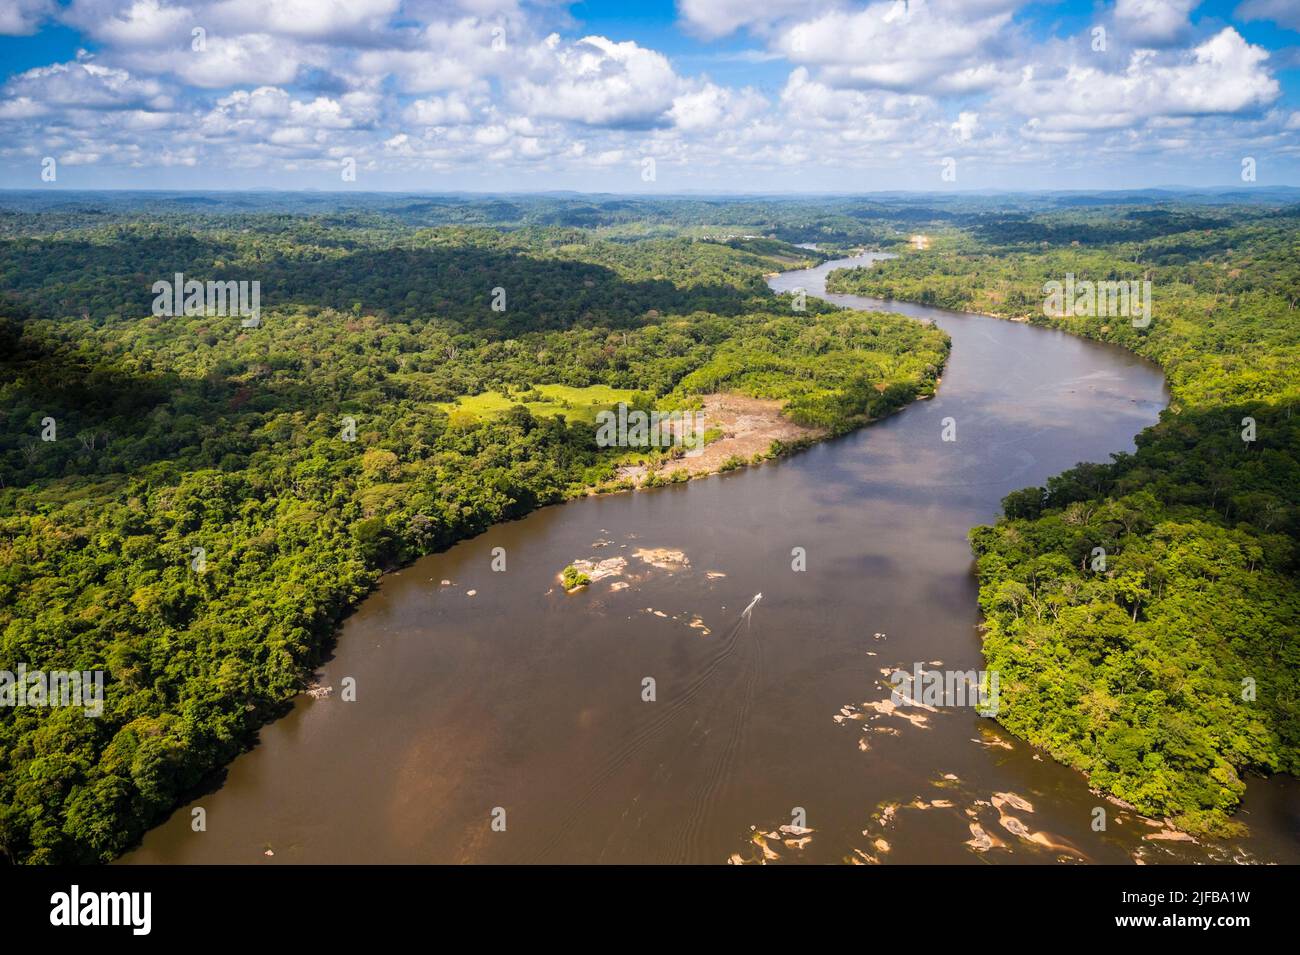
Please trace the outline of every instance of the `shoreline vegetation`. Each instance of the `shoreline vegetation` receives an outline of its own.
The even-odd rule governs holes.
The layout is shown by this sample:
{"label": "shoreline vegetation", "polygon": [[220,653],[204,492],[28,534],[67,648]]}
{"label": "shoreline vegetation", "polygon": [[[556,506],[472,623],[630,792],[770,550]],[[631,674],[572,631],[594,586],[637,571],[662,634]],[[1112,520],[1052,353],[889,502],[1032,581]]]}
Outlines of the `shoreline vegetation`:
{"label": "shoreline vegetation", "polygon": [[[839,309],[813,300],[803,312],[768,289],[761,276],[775,266],[814,265],[821,257],[772,240],[720,244],[689,239],[602,240],[577,229],[379,228],[305,217],[217,217],[198,226],[130,217],[106,223],[93,216],[46,232],[40,219],[0,222],[0,274],[9,293],[0,320],[0,391],[8,425],[0,437],[0,662],[108,671],[103,718],[91,720],[49,708],[12,710],[0,725],[0,855],[14,863],[108,862],[204,787],[304,690],[344,619],[383,574],[550,503],[631,483],[619,466],[646,466],[642,487],[682,480],[671,453],[598,448],[589,416],[615,394],[649,409],[743,402],[715,439],[743,443],[710,465],[722,472],[852,430],[932,393],[950,344],[943,332],[899,316]],[[140,263],[163,274],[209,275],[223,268],[262,282],[262,321],[255,331],[214,316],[149,317]],[[46,417],[58,423],[56,440],[38,440]],[[513,303],[493,311],[497,287]],[[783,438],[763,435],[776,422]]]}
{"label": "shoreline vegetation", "polygon": [[[1084,464],[1005,498],[998,523],[970,530],[979,579],[986,665],[1003,673],[1003,704],[997,719],[1018,736],[1086,774],[1096,790],[1193,835],[1228,838],[1244,828],[1232,815],[1246,789],[1245,774],[1300,771],[1300,597],[1296,586],[1300,432],[1298,359],[1300,355],[1300,209],[1246,226],[1173,219],[1159,235],[1076,239],[1065,249],[1024,236],[1071,228],[1067,217],[975,235],[951,230],[934,252],[911,252],[868,268],[833,270],[827,290],[916,302],[1049,327],[1120,346],[1160,366],[1172,396],[1159,422],[1136,436],[1137,452],[1112,455],[1110,464]],[[1155,287],[1155,313],[1149,325],[1122,315],[1045,316],[1043,287],[1069,274],[1091,280],[1146,279]]]}

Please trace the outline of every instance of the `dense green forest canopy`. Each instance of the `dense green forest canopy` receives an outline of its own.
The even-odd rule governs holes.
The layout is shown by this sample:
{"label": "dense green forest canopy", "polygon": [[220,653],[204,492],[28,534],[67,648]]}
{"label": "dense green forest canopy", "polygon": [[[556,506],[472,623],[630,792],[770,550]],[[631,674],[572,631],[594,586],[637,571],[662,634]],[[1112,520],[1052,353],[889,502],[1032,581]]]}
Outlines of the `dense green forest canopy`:
{"label": "dense green forest canopy", "polygon": [[581,229],[594,237],[622,239],[689,236],[714,238],[755,235],[791,243],[820,243],[833,247],[906,241],[908,232],[946,225],[969,230],[1047,228],[1044,213],[1059,213],[1055,228],[1066,222],[1082,242],[1102,241],[1098,227],[1128,229],[1145,218],[1148,231],[1169,215],[1195,215],[1213,219],[1266,215],[1276,208],[1300,203],[1300,188],[1257,188],[1186,193],[1155,189],[1128,192],[990,193],[887,193],[836,197],[746,196],[731,197],[590,195],[569,193],[515,195],[263,192],[253,193],[94,192],[33,190],[0,193],[0,236],[41,235],[142,219],[202,232],[249,227],[249,221],[279,222],[279,228],[300,227],[306,220],[351,231],[459,227],[513,230],[547,228]]}
{"label": "dense green forest canopy", "polygon": [[[1169,816],[1192,831],[1224,832],[1245,788],[1244,773],[1300,769],[1300,592],[1297,581],[1300,508],[1300,209],[1215,209],[1184,207],[1047,213],[936,231],[930,251],[909,252],[870,269],[837,270],[827,285],[837,291],[920,301],[1050,325],[1124,346],[1161,364],[1172,387],[1172,402],[1158,424],[1138,436],[1136,453],[1116,455],[1110,464],[1087,464],[1006,498],[1004,519],[972,532],[986,623],[984,650],[989,668],[1001,672],[1001,722],[1058,758],[1088,772],[1093,784],[1152,815]],[[1090,281],[1150,281],[1153,301],[1149,324],[1119,315],[1044,315],[1045,284],[1068,276]]]}
{"label": "dense green forest canopy", "polygon": [[[58,201],[49,209],[11,208],[0,219],[0,669],[107,670],[105,713],[89,719],[77,708],[5,707],[0,713],[0,854],[33,863],[111,860],[250,742],[257,727],[282,712],[328,646],[337,622],[384,571],[547,503],[614,486],[617,449],[598,448],[590,422],[528,410],[541,385],[551,394],[626,389],[661,407],[720,389],[780,399],[791,417],[832,434],[932,393],[949,346],[942,332],[897,316],[841,310],[810,300],[805,311],[766,290],[762,274],[818,257],[774,238],[671,236],[603,238],[565,222],[488,229],[480,223],[430,226],[372,210],[229,209],[235,198],[193,203],[185,213],[107,196],[102,208]],[[178,272],[191,279],[261,281],[261,326],[244,329],[238,316],[151,315],[152,284]],[[518,401],[491,415],[447,414],[448,402],[492,392]],[[492,309],[496,288],[505,290],[504,311]]]}

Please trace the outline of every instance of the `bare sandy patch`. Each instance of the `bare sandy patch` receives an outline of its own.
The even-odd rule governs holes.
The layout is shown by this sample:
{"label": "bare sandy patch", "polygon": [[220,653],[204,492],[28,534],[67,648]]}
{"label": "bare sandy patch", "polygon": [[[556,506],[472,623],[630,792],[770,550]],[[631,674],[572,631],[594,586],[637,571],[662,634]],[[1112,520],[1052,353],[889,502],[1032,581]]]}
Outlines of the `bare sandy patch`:
{"label": "bare sandy patch", "polygon": [[635,550],[633,556],[654,567],[665,570],[673,571],[681,567],[689,565],[689,560],[682,551],[665,548],[642,548]]}
{"label": "bare sandy patch", "polygon": [[[724,436],[707,444],[700,454],[657,463],[653,469],[665,474],[684,469],[692,477],[718,472],[724,463],[735,456],[749,464],[756,455],[767,455],[773,441],[788,443],[825,437],[825,430],[801,426],[782,415],[783,401],[760,399],[729,393],[703,395],[703,422],[706,430],[721,429]],[[617,478],[641,483],[652,468],[646,465],[628,465],[618,469]]]}

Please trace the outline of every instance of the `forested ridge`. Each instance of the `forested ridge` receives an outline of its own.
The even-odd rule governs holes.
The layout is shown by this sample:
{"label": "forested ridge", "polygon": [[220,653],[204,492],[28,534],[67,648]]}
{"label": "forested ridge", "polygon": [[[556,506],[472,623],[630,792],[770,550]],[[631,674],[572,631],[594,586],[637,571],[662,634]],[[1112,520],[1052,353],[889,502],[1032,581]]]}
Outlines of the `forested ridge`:
{"label": "forested ridge", "polygon": [[[1172,817],[1179,826],[1197,833],[1230,833],[1247,774],[1300,769],[1300,590],[1297,586],[1300,470],[1300,210],[1174,208],[1044,214],[935,230],[930,251],[913,251],[869,269],[837,270],[827,285],[834,291],[919,301],[1053,326],[1125,347],[1162,365],[1173,396],[1159,423],[1137,437],[1137,450],[1104,464],[1086,464],[1005,498],[1003,518],[970,534],[978,563],[986,664],[1001,674],[1000,722],[1057,758],[1089,773],[1093,785],[1150,815]],[[1044,315],[1045,283],[1065,278],[1151,281],[1153,309],[1149,325],[1126,317]]]}
{"label": "forested ridge", "polygon": [[[598,448],[589,422],[531,413],[522,403],[538,384],[633,389],[644,404],[675,405],[716,389],[782,399],[791,418],[835,434],[932,392],[948,348],[944,334],[901,317],[841,310],[810,300],[804,313],[767,291],[761,276],[812,254],[776,242],[702,241],[683,236],[605,241],[567,224],[409,226],[388,216],[226,211],[162,217],[128,207],[104,214],[78,206],[66,211],[0,213],[0,669],[108,670],[104,715],[89,719],[77,708],[5,707],[0,713],[0,853],[12,862],[99,862],[114,858],[252,740],[257,727],[281,713],[327,648],[338,622],[383,572],[543,505],[612,485],[617,449]],[[178,272],[191,279],[261,281],[261,327],[241,329],[239,316],[152,316],[150,286]],[[489,391],[505,393],[521,403],[489,416],[447,414],[446,402]],[[495,288],[505,290],[505,311],[491,309]],[[46,419],[54,419],[57,440],[42,440]]]}

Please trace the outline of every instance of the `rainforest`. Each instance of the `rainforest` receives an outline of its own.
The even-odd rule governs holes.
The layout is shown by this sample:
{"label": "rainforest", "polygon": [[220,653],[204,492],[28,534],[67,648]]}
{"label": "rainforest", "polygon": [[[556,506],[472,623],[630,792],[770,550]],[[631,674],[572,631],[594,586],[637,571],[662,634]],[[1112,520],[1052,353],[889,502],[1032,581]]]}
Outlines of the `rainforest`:
{"label": "rainforest", "polygon": [[[907,303],[1064,332],[1149,361],[1168,379],[1169,405],[1123,449],[1011,491],[969,534],[982,625],[975,649],[1001,683],[996,722],[1127,809],[1200,840],[1231,839],[1247,831],[1235,813],[1250,786],[1300,767],[1299,418],[1300,206],[1286,193],[1240,199],[1191,194],[664,199],[588,196],[473,196],[8,192],[0,206],[0,670],[105,671],[103,715],[90,720],[78,709],[6,707],[0,714],[0,853],[11,863],[111,862],[201,792],[302,700],[355,612],[385,577],[543,508],[598,496],[639,495],[700,476],[743,495],[731,472],[788,468],[819,446],[832,455],[852,433],[869,443],[875,426],[944,394],[946,368],[961,355],[943,327],[907,313]],[[608,447],[596,427],[619,408],[668,415],[703,411],[708,465],[694,468],[680,446]],[[253,282],[260,291],[260,324],[249,328],[236,313],[153,314],[154,284],[179,274],[201,282]],[[1104,314],[1058,316],[1043,308],[1049,282],[1150,281],[1151,322]],[[562,560],[552,569],[576,602],[600,585],[599,565]],[[769,288],[775,273],[801,274],[840,260],[819,290]],[[867,297],[871,308],[833,305],[836,296]],[[813,602],[834,611],[829,589]]]}

